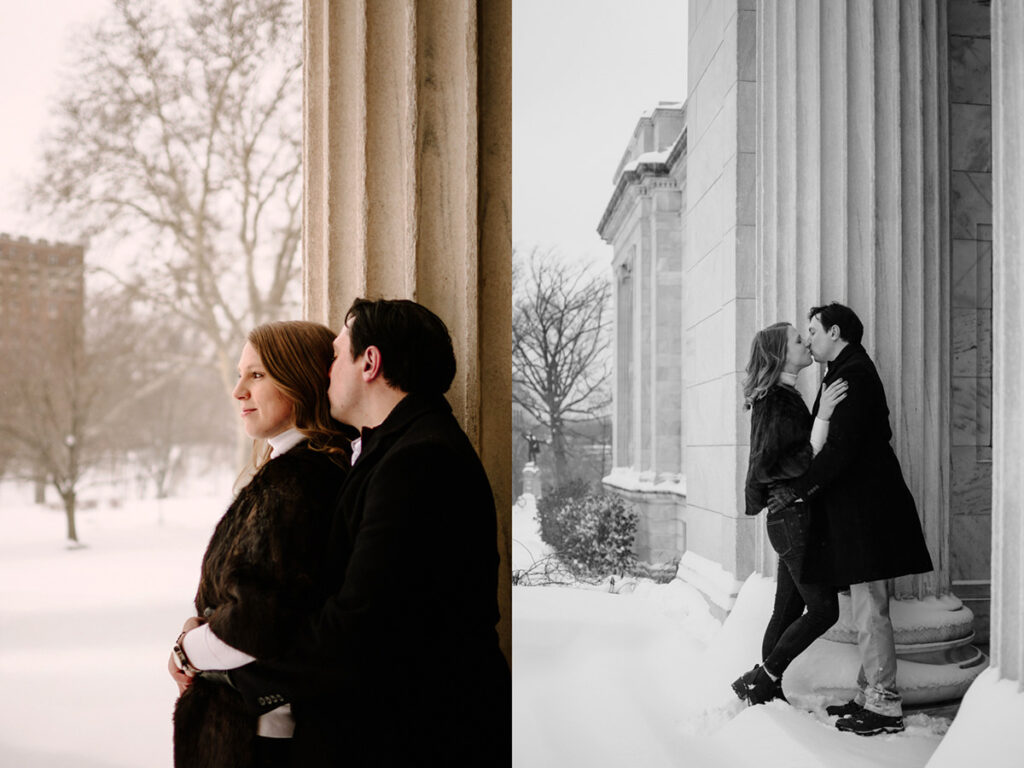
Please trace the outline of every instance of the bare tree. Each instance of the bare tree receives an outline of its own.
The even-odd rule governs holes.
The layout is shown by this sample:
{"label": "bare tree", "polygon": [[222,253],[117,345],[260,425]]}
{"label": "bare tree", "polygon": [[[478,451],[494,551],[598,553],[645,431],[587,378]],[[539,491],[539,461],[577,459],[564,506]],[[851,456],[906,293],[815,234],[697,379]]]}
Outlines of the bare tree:
{"label": "bare tree", "polygon": [[[126,315],[115,310],[109,317],[116,319],[117,324],[106,324],[94,337],[87,339],[82,318],[67,314],[54,323],[41,325],[37,337],[27,340],[19,350],[19,366],[6,369],[3,379],[5,406],[0,417],[0,438],[9,443],[18,458],[31,468],[31,474],[54,486],[64,506],[69,541],[77,543],[76,513],[80,484],[87,471],[101,459],[113,436],[107,426],[118,409],[123,389],[111,385],[124,377],[130,350],[130,341],[121,322]],[[105,316],[94,307],[87,315],[86,322]]]}
{"label": "bare tree", "polygon": [[121,281],[165,311],[179,315],[208,339],[224,386],[231,389],[235,359],[249,327],[280,317],[295,297],[301,226],[301,9],[295,0],[192,0],[176,3],[153,0],[115,0],[110,16],[79,40],[51,132],[44,141],[44,169],[32,197],[66,219],[82,238],[116,231],[142,244],[132,265],[114,268]]}
{"label": "bare tree", "polygon": [[588,266],[568,264],[553,251],[541,252],[534,248],[526,258],[518,257],[513,271],[514,291],[513,324],[513,400],[549,431],[556,486],[568,481],[568,434],[572,423],[595,418],[608,407],[609,358],[606,347],[610,287],[606,277],[593,275]]}

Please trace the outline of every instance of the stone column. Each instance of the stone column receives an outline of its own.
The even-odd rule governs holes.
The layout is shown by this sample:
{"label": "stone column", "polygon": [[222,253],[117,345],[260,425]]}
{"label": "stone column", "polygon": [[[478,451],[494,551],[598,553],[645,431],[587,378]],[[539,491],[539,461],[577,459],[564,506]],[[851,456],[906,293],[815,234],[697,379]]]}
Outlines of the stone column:
{"label": "stone column", "polygon": [[1020,396],[1024,373],[1021,340],[1024,336],[1024,229],[1024,37],[1024,6],[1011,0],[997,0],[992,3],[994,228],[993,281],[993,491],[991,660],[1002,678],[1024,682],[1024,519],[1020,513],[1024,502],[1024,408]]}
{"label": "stone column", "polygon": [[[944,14],[932,3],[801,4],[765,2],[759,15],[760,110],[758,216],[758,323],[788,320],[804,326],[808,307],[835,299],[851,305],[865,323],[864,345],[878,364],[890,405],[895,448],[918,505],[936,572],[900,582],[898,592],[922,597],[948,591],[949,385],[949,309],[948,166]],[[801,382],[810,401],[821,373],[810,369]]]}
{"label": "stone column", "polygon": [[304,299],[306,316],[337,328],[355,296],[410,297],[442,316],[452,333],[459,369],[448,397],[460,422],[480,453],[495,492],[502,563],[499,596],[503,650],[510,652],[510,599],[509,564],[511,497],[511,238],[510,215],[511,185],[511,5],[509,0],[354,0],[342,3],[305,0],[304,197]]}
{"label": "stone column", "polygon": [[635,466],[633,417],[634,377],[633,295],[634,289],[633,272],[633,259],[628,257],[623,261],[617,264],[614,271],[615,287],[615,375],[614,406],[615,410],[613,468],[627,468]]}
{"label": "stone column", "polygon": [[[924,645],[958,646],[970,640],[970,613],[949,591],[950,388],[949,165],[945,3],[901,2],[800,3],[788,0],[762,3],[758,14],[759,107],[758,158],[759,169],[757,275],[758,325],[786,319],[804,328],[808,307],[836,299],[852,307],[865,323],[864,345],[877,364],[888,398],[894,446],[917,504],[935,571],[895,580],[895,596],[920,600],[917,609],[900,600],[893,609],[898,648],[907,654]],[[908,702],[961,694],[984,657],[971,648],[946,659],[970,670],[957,678],[956,687],[904,693]],[[800,384],[810,404],[822,372],[809,368]],[[829,636],[852,642],[855,635],[845,616]]]}

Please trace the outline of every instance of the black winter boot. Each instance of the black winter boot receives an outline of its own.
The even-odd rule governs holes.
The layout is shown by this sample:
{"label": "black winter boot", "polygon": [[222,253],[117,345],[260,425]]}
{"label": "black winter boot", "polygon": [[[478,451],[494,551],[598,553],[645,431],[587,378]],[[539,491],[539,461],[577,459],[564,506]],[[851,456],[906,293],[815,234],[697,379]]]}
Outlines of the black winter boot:
{"label": "black winter boot", "polygon": [[856,702],[856,700],[851,700],[841,705],[831,705],[826,707],[826,714],[830,716],[838,716],[843,717],[859,713],[864,707]]}
{"label": "black winter boot", "polygon": [[783,698],[781,690],[781,679],[773,681],[761,665],[756,666],[732,683],[732,687],[737,696],[751,704],[762,704],[777,698]]}

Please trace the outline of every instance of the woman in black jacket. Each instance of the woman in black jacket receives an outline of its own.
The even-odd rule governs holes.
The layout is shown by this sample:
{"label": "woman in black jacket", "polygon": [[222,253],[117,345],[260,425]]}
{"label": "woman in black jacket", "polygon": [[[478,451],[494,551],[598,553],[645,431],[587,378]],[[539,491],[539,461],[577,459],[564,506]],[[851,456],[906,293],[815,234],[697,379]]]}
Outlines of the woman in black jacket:
{"label": "woman in black jacket", "polygon": [[[326,326],[302,321],[267,323],[250,332],[238,365],[239,380],[232,394],[237,401],[246,433],[254,439],[255,473],[218,523],[204,556],[195,603],[197,616],[189,619],[173,650],[168,666],[181,691],[174,713],[174,755],[177,768],[258,768],[286,765],[295,723],[286,703],[258,717],[248,711],[224,672],[257,659],[273,658],[285,644],[294,627],[323,603],[328,563],[324,543],[329,533],[335,498],[349,466],[350,446],[340,424],[331,417],[327,393],[334,335]],[[261,455],[257,455],[258,441],[267,441]]]}
{"label": "woman in black jacket", "polygon": [[[753,516],[764,510],[772,496],[781,492],[791,481],[806,472],[814,456],[827,439],[828,421],[836,404],[844,400],[847,385],[841,379],[822,389],[818,418],[813,420],[795,384],[798,372],[812,363],[811,354],[797,330],[789,323],[777,323],[755,334],[744,383],[745,407],[752,410],[749,465],[745,485],[745,513]],[[774,609],[762,642],[762,662],[731,684],[737,696],[753,705],[782,697],[781,677],[792,660],[835,623],[839,615],[837,592],[835,586],[800,582],[811,509],[800,499],[766,519],[768,538],[778,556],[778,573]]]}

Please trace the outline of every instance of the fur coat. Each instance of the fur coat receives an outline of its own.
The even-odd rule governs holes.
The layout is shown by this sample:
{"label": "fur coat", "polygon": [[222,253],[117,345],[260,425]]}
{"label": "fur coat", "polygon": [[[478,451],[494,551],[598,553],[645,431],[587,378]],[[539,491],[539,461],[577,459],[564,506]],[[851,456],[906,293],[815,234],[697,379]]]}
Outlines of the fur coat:
{"label": "fur coat", "polygon": [[[198,615],[206,617],[217,637],[234,647],[260,659],[271,659],[281,651],[295,625],[317,610],[324,600],[324,576],[327,552],[323,545],[331,528],[335,499],[346,472],[345,457],[314,451],[303,443],[263,465],[243,488],[218,523],[204,555],[195,606]],[[200,674],[178,700],[174,716],[174,763],[177,768],[234,768],[252,765],[258,716],[246,708],[240,695],[228,683]]]}
{"label": "fur coat", "polygon": [[778,383],[752,405],[750,453],[745,489],[745,511],[747,515],[756,515],[767,505],[770,495],[806,472],[810,466],[813,456],[810,438],[813,419],[800,395],[794,387]]}

